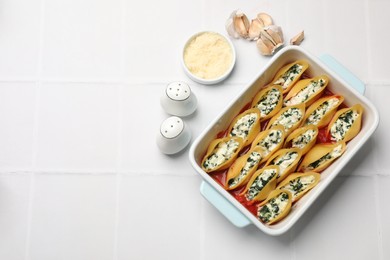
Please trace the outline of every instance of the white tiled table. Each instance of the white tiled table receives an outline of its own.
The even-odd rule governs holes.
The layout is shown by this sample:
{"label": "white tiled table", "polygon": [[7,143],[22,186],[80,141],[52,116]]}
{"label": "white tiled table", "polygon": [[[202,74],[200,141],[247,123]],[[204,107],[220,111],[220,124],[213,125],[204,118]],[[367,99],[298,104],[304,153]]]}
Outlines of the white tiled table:
{"label": "white tiled table", "polygon": [[[100,0],[2,0],[0,6],[0,260],[103,259],[361,259],[390,259],[390,169],[388,148],[390,144],[387,130],[390,126],[389,106],[390,84],[389,47],[390,1],[368,0],[224,1],[191,1],[169,0],[164,1]],[[283,29],[287,40],[303,28],[307,36],[302,47],[318,56],[329,53],[366,83],[366,95],[377,107],[381,115],[380,126],[374,135],[319,200],[287,234],[277,237],[267,236],[253,226],[240,229],[235,227],[199,194],[200,177],[196,175],[187,158],[188,150],[171,157],[159,153],[154,138],[161,121],[167,117],[159,105],[160,94],[167,83],[177,80],[188,81],[199,100],[198,112],[185,119],[195,137],[258,72],[270,59],[259,55],[254,44],[241,40],[234,40],[238,58],[234,73],[222,84],[215,86],[202,86],[187,79],[180,66],[179,54],[185,39],[195,32],[207,29],[225,33],[224,24],[231,11],[240,8],[252,18],[258,12],[268,12]]]}

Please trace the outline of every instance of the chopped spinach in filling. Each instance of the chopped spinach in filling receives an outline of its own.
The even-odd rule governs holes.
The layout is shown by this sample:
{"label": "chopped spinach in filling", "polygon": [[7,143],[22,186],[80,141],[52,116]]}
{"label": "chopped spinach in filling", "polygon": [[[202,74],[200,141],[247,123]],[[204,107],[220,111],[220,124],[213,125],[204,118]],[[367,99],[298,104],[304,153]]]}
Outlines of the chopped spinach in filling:
{"label": "chopped spinach in filling", "polygon": [[289,200],[288,194],[284,192],[281,193],[276,197],[269,200],[266,204],[259,208],[258,213],[258,217],[262,222],[267,223],[273,220],[282,213],[285,209],[288,203],[288,198]]}
{"label": "chopped spinach in filling", "polygon": [[258,101],[257,106],[257,107],[260,111],[260,113],[262,118],[266,116],[274,110],[278,103],[280,98],[281,94],[278,89],[274,88],[273,88],[266,92],[266,94]]}
{"label": "chopped spinach in filling", "polygon": [[298,64],[295,64],[289,68],[280,78],[272,84],[281,85],[283,89],[287,89],[297,76],[299,76],[302,71],[303,68],[304,67]]}
{"label": "chopped spinach in filling", "polygon": [[288,100],[285,100],[284,105],[286,106],[290,106],[298,104],[303,103],[316,93],[318,93],[319,90],[325,86],[325,80],[321,78],[322,79],[316,80],[318,81],[313,80],[305,87],[296,94],[295,96]]}
{"label": "chopped spinach in filling", "polygon": [[266,156],[274,150],[280,143],[282,139],[282,132],[279,130],[272,130],[274,131],[270,131],[269,135],[268,135],[257,143],[256,146],[260,146],[264,151],[264,156]]}
{"label": "chopped spinach in filling", "polygon": [[322,103],[317,109],[312,112],[306,120],[305,123],[305,125],[313,124],[314,125],[318,125],[318,124],[325,115],[336,106],[338,105],[339,101],[339,99],[337,98],[332,98]]}
{"label": "chopped spinach in filling", "polygon": [[275,120],[271,126],[271,128],[274,126],[278,125],[282,125],[285,129],[285,130],[289,130],[291,128],[302,118],[302,114],[301,110],[295,107],[293,107],[288,109],[283,113]]}
{"label": "chopped spinach in filling", "polygon": [[282,187],[280,188],[287,190],[291,192],[294,198],[296,197],[302,192],[307,189],[307,187],[315,182],[315,178],[313,175],[310,175],[306,176],[300,177],[290,180],[289,183]]}
{"label": "chopped spinach in filling", "polygon": [[341,114],[332,126],[330,131],[331,135],[331,139],[335,141],[339,141],[343,140],[345,136],[348,131],[352,126],[356,119],[358,118],[359,114],[352,110],[349,110],[342,114]]}
{"label": "chopped spinach in filling", "polygon": [[292,152],[288,152],[285,154],[281,156],[274,159],[270,164],[279,166],[279,172],[278,177],[282,175],[289,166],[292,165],[297,158],[298,157],[298,153],[294,151]]}
{"label": "chopped spinach in filling", "polygon": [[337,146],[334,149],[317,160],[309,164],[306,168],[306,169],[311,170],[313,170],[319,167],[325,163],[329,160],[336,158],[340,156],[342,152],[342,146],[341,144]]}
{"label": "chopped spinach in filling", "polygon": [[257,119],[258,115],[255,113],[251,113],[244,116],[238,120],[237,121],[233,127],[230,133],[230,136],[237,136],[242,138],[245,139],[248,135],[255,122]]}
{"label": "chopped spinach in filling", "polygon": [[229,179],[228,184],[229,187],[231,188],[235,186],[240,183],[242,179],[243,179],[247,176],[249,171],[255,167],[259,162],[261,159],[261,154],[255,151],[253,151],[248,158],[244,166],[241,170],[238,176],[234,178]]}
{"label": "chopped spinach in filling", "polygon": [[265,169],[260,175],[256,177],[252,184],[246,193],[245,198],[249,201],[253,200],[259,193],[269,182],[275,175],[276,174],[276,170],[274,169]]}
{"label": "chopped spinach in filling", "polygon": [[315,130],[309,129],[300,135],[296,137],[292,140],[292,147],[297,148],[303,149],[301,148],[303,148],[310,143],[313,139],[316,132]]}
{"label": "chopped spinach in filling", "polygon": [[207,170],[212,170],[216,168],[224,163],[230,159],[237,150],[239,146],[238,142],[234,140],[230,140],[227,142],[220,142],[213,151],[210,156],[209,155],[205,161],[204,160],[203,167]]}

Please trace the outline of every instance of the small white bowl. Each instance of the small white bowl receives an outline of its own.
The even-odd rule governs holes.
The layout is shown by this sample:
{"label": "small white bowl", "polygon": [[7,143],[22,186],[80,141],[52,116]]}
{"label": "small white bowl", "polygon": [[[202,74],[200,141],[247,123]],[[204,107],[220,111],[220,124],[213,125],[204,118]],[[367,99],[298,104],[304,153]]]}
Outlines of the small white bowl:
{"label": "small white bowl", "polygon": [[169,114],[177,116],[187,116],[191,114],[196,110],[197,106],[197,100],[195,94],[191,90],[190,86],[186,83],[181,81],[176,81],[178,82],[173,82],[169,83],[165,89],[163,94],[161,96],[160,101],[161,105],[165,111]]}
{"label": "small white bowl", "polygon": [[191,131],[181,118],[174,116],[172,116],[163,121],[160,127],[160,130],[156,138],[157,145],[161,151],[165,154],[175,154],[179,152],[185,148],[189,143],[191,139]]}
{"label": "small white bowl", "polygon": [[[216,84],[224,80],[229,76],[233,69],[236,61],[236,54],[235,49],[233,44],[229,38],[221,34],[211,31],[203,31],[198,33],[197,33],[190,37],[185,44],[182,52],[181,57],[182,66],[185,72],[190,79],[194,81],[202,84],[209,85]],[[205,33],[209,33],[216,34],[221,37],[227,42],[230,47],[232,55],[232,60],[230,65],[225,72],[221,75],[215,78],[212,78],[208,79],[202,78],[192,73],[188,68],[185,62],[184,57],[185,52],[191,42],[197,37]]]}

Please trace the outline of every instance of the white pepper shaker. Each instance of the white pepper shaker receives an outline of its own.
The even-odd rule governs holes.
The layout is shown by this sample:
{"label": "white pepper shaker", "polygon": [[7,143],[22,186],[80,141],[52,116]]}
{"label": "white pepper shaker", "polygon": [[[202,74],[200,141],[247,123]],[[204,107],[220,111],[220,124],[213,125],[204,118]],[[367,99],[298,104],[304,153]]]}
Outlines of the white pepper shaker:
{"label": "white pepper shaker", "polygon": [[174,116],[172,116],[163,121],[160,127],[160,131],[157,135],[156,140],[158,146],[161,151],[166,154],[174,154],[179,152],[185,148],[189,143],[191,139],[191,131],[181,118]]}
{"label": "white pepper shaker", "polygon": [[169,114],[182,117],[187,116],[191,114],[196,110],[197,106],[197,101],[196,97],[187,83],[181,81],[177,81],[168,84],[163,94],[160,99],[161,105],[165,111]]}

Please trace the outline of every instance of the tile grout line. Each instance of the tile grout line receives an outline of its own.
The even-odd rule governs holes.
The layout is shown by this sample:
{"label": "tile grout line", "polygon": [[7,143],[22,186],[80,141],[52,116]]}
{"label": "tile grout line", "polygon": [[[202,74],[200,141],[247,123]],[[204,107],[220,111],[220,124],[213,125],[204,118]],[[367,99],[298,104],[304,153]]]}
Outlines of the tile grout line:
{"label": "tile grout line", "polygon": [[378,175],[374,175],[374,188],[375,208],[375,212],[377,224],[377,231],[378,237],[377,235],[378,241],[378,247],[379,255],[379,259],[384,259],[383,252],[384,254],[383,245],[382,230],[382,226],[381,222],[382,220],[380,212],[380,207],[379,198],[380,198],[378,190],[379,189],[378,185],[379,181],[379,177]]}
{"label": "tile grout line", "polygon": [[35,186],[35,173],[37,157],[38,136],[39,126],[39,112],[40,108],[41,86],[41,81],[39,80],[42,74],[43,64],[44,33],[45,23],[45,0],[41,0],[40,12],[39,35],[39,51],[37,65],[37,73],[38,79],[36,82],[36,91],[34,113],[33,141],[32,144],[32,168],[30,188],[28,207],[27,220],[26,244],[25,253],[25,259],[27,260],[31,259],[31,244],[32,222],[33,208],[34,204]]}
{"label": "tile grout line", "polygon": [[[129,87],[138,87],[144,85],[156,85],[161,86],[161,82],[168,81],[165,79],[152,80],[149,78],[142,78],[137,80],[123,79],[114,78],[104,79],[80,78],[42,78],[28,78],[24,79],[10,78],[0,78],[0,83],[37,83],[37,82],[65,84],[71,84],[75,83],[80,84],[103,84],[108,85],[117,84],[121,84],[125,85]],[[370,80],[363,82],[367,85],[382,87],[386,87],[390,86],[390,80]],[[225,85],[240,86],[247,83],[245,82],[230,82]],[[370,56],[371,51],[368,51],[368,52]],[[195,82],[190,84],[196,84]]]}
{"label": "tile grout line", "polygon": [[121,12],[120,35],[120,75],[121,79],[117,97],[118,99],[118,113],[117,146],[117,154],[116,177],[115,211],[114,228],[113,255],[113,259],[115,260],[119,259],[118,245],[119,237],[119,227],[120,205],[120,198],[123,176],[120,171],[120,168],[122,164],[122,154],[123,116],[123,108],[124,110],[123,101],[124,84],[125,66],[125,36],[126,14],[126,4],[125,0],[121,0],[120,3]]}

